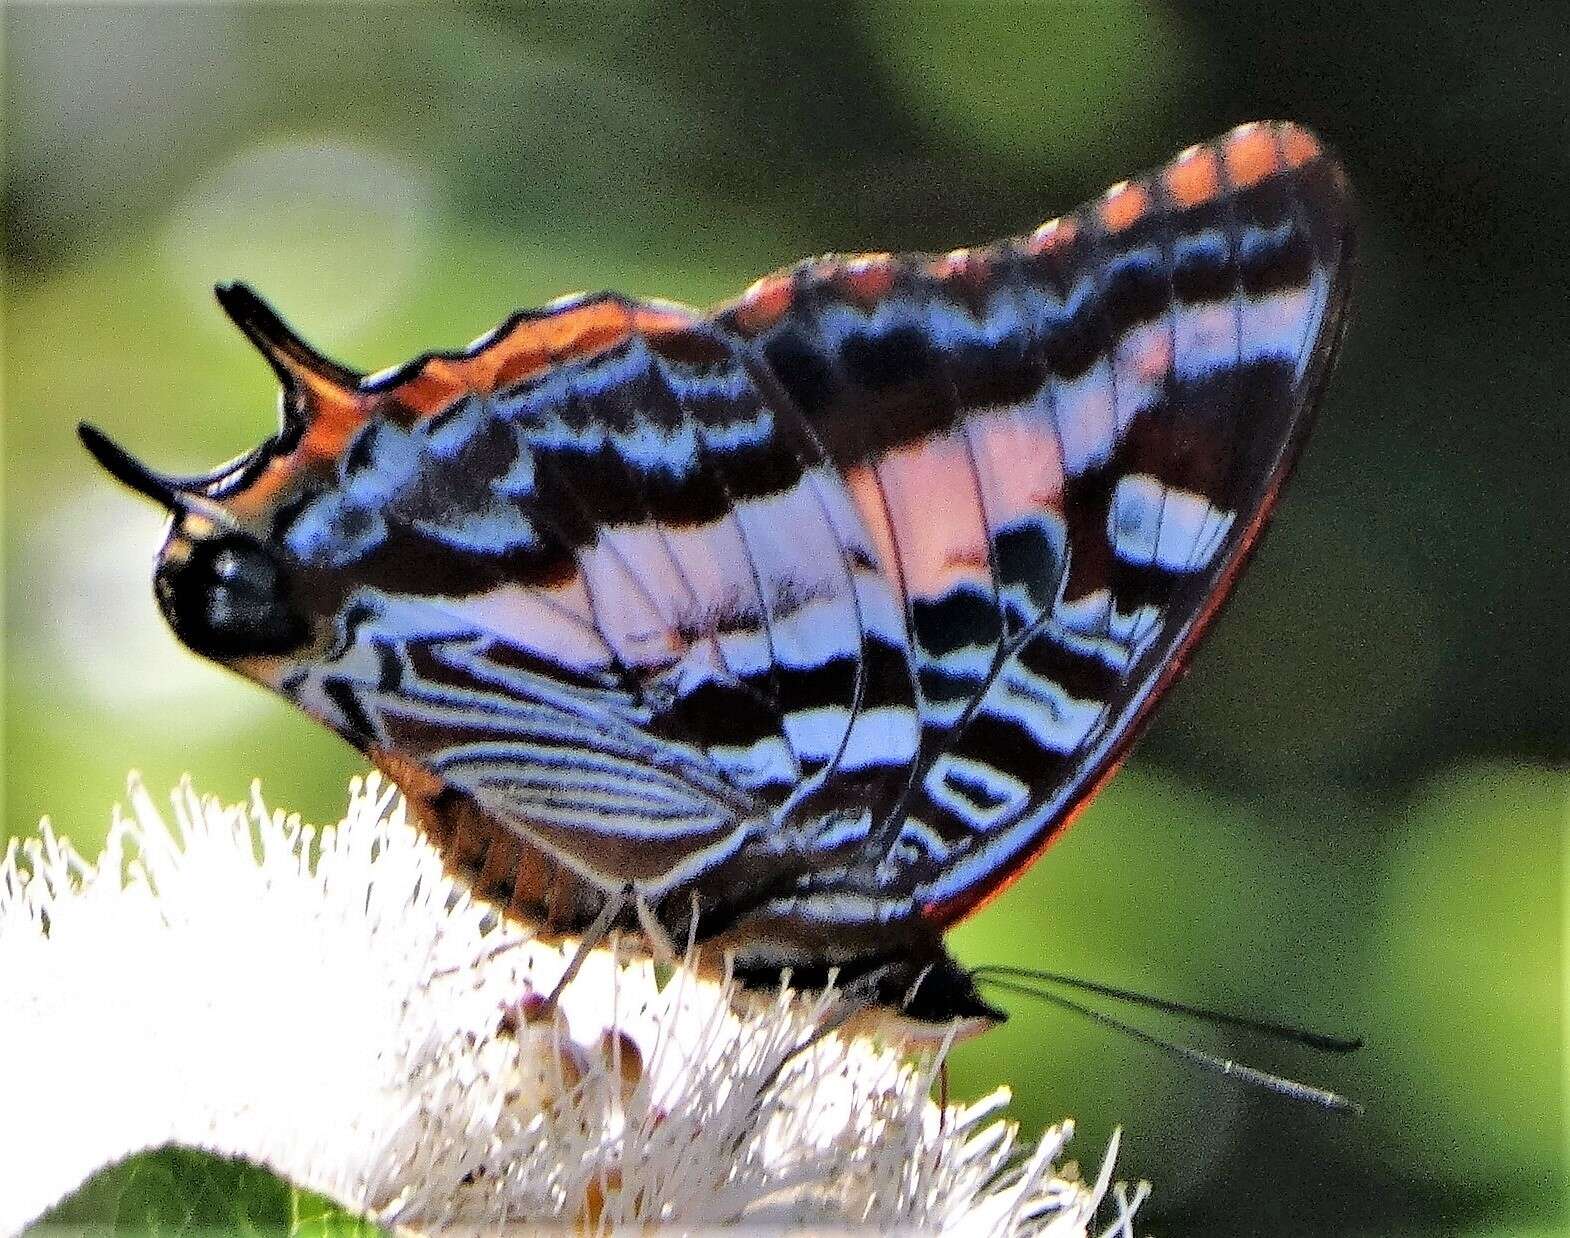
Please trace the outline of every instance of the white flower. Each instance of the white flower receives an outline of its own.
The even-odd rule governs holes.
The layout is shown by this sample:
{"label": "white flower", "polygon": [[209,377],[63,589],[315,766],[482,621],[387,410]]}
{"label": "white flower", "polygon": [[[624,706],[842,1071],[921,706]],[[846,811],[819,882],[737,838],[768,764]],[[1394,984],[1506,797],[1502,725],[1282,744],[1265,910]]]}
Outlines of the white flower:
{"label": "white flower", "polygon": [[[774,1229],[863,1225],[920,1232],[1085,1235],[1108,1189],[1112,1149],[1093,1183],[1053,1169],[1072,1124],[1053,1127],[1029,1153],[1018,1148],[1015,1127],[996,1116],[1008,1093],[943,1111],[928,1098],[936,1067],[865,1040],[826,1034],[799,1052],[834,1011],[833,995],[749,1001],[682,968],[660,988],[651,965],[596,950],[566,991],[555,1018],[530,1022],[512,1016],[528,993],[548,993],[571,955],[533,941],[453,883],[412,825],[396,792],[373,775],[352,785],[346,819],[319,832],[263,805],[225,807],[184,785],[174,794],[174,831],[133,778],[130,816],[116,815],[102,857],[90,865],[45,824],[40,837],[11,844],[0,866],[0,1036],[9,1065],[0,1108],[0,1234],[17,1232],[96,1171],[137,1151],[172,1143],[248,1159],[385,1223],[430,1230],[563,1220],[588,1233],[654,1223],[688,1230],[740,1223]],[[1130,1216],[1145,1192],[1114,1190],[1108,1233],[1131,1235]]]}

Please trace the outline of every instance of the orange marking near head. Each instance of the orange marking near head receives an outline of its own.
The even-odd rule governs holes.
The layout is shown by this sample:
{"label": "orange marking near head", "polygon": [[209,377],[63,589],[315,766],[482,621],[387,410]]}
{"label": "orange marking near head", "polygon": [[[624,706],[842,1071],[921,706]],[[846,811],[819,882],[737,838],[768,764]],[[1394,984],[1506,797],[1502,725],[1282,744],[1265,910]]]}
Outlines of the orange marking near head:
{"label": "orange marking near head", "polygon": [[353,435],[365,422],[371,411],[364,401],[357,402],[316,412],[301,440],[297,455],[324,461],[336,459],[344,451]]}
{"label": "orange marking near head", "polygon": [[1150,206],[1150,199],[1147,191],[1137,184],[1123,182],[1108,191],[1101,204],[1101,218],[1108,231],[1115,233],[1130,227],[1146,214]]}
{"label": "orange marking near head", "polygon": [[793,300],[794,290],[792,277],[788,274],[773,274],[757,280],[746,290],[735,310],[735,321],[742,330],[749,333],[759,332],[774,324],[789,310]]}
{"label": "orange marking near head", "polygon": [[[641,314],[630,313],[626,306],[615,301],[601,301],[580,306],[543,318],[522,322],[502,339],[477,353],[473,360],[491,363],[476,371],[471,366],[467,371],[479,379],[488,371],[495,373],[506,367],[510,358],[518,353],[533,370],[535,358],[543,356],[549,362],[595,353],[621,342],[633,331],[648,326]],[[663,316],[656,316],[654,322],[663,322]]]}
{"label": "orange marking near head", "polygon": [[275,459],[245,488],[227,497],[222,504],[233,516],[242,521],[266,511],[274,499],[295,478],[299,465],[298,456],[296,452]]}
{"label": "orange marking near head", "polygon": [[[474,389],[478,384],[466,383],[464,372],[457,366],[443,358],[433,358],[414,375],[380,398],[390,403],[395,402],[418,416],[430,415],[444,408],[467,389]],[[471,367],[471,373],[484,371],[483,364]]]}
{"label": "orange marking near head", "polygon": [[1068,245],[1074,240],[1077,230],[1073,220],[1060,218],[1047,221],[1032,232],[1027,242],[1027,248],[1033,253],[1042,254],[1056,250]]}
{"label": "orange marking near head", "polygon": [[1269,125],[1254,123],[1237,128],[1226,139],[1225,157],[1227,170],[1234,185],[1240,188],[1254,185],[1280,170],[1281,165],[1274,132]]}
{"label": "orange marking near head", "polygon": [[697,316],[694,312],[673,304],[669,307],[644,305],[634,307],[631,317],[632,330],[643,333],[652,333],[666,331],[690,326]]}
{"label": "orange marking near head", "polygon": [[1193,147],[1168,167],[1165,174],[1166,187],[1173,200],[1183,207],[1193,207],[1213,200],[1220,191],[1220,178],[1215,152],[1203,147]]}
{"label": "orange marking near head", "polygon": [[629,307],[615,300],[600,300],[578,305],[570,305],[540,317],[526,318],[467,356],[434,356],[397,386],[361,396],[368,414],[398,408],[418,416],[434,415],[465,394],[483,394],[515,384],[556,363],[592,355],[617,345],[634,332],[652,332],[691,322],[692,315],[658,307]]}
{"label": "orange marking near head", "polygon": [[1323,148],[1315,136],[1307,130],[1296,124],[1287,124],[1281,127],[1281,142],[1288,166],[1292,168],[1298,168],[1323,156]]}
{"label": "orange marking near head", "polygon": [[486,394],[520,381],[555,364],[597,354],[622,342],[635,331],[652,335],[691,326],[697,313],[675,304],[632,304],[613,297],[580,303],[568,302],[518,321],[488,342],[476,344],[469,355],[429,355],[402,380],[388,387],[365,381],[337,380],[316,370],[289,364],[290,399],[297,399],[306,427],[297,448],[275,459],[248,486],[224,498],[223,505],[241,521],[264,513],[300,472],[336,460],[360,428],[373,418],[384,416],[401,423],[439,413],[467,394]]}

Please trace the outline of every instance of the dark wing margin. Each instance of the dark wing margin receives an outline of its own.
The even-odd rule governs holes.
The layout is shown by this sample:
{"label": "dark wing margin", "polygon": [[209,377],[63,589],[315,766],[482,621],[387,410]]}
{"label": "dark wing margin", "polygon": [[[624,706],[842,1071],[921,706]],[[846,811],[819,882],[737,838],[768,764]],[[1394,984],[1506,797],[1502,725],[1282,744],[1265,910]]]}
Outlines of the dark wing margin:
{"label": "dark wing margin", "polygon": [[1019,239],[936,257],[829,256],[764,279],[714,317],[769,366],[844,478],[872,477],[888,511],[904,510],[883,549],[885,575],[898,577],[912,617],[910,656],[920,684],[920,751],[870,839],[911,874],[924,915],[942,927],[963,917],[1015,878],[1108,778],[1222,606],[1253,550],[1304,442],[1344,329],[1353,239],[1351,196],[1342,169],[1312,134],[1292,124],[1246,125]]}

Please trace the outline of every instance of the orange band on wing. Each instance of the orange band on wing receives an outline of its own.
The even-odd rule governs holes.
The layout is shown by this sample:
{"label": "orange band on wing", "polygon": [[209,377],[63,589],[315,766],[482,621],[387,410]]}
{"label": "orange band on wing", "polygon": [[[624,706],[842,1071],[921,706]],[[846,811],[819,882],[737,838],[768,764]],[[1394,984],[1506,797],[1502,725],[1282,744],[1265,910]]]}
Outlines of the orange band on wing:
{"label": "orange band on wing", "polygon": [[746,333],[754,333],[767,329],[790,309],[794,293],[792,276],[788,273],[778,273],[756,280],[743,295],[735,310],[735,322]]}
{"label": "orange band on wing", "polygon": [[848,298],[867,310],[875,308],[888,294],[893,287],[895,272],[892,256],[886,253],[860,255],[846,259],[836,275],[835,282]]}
{"label": "orange band on wing", "polygon": [[1182,155],[1166,170],[1165,177],[1167,191],[1173,200],[1182,207],[1192,207],[1214,200],[1220,191],[1220,176],[1215,153],[1206,147],[1193,147]]}
{"label": "orange band on wing", "polygon": [[1071,244],[1075,238],[1077,230],[1073,221],[1066,218],[1056,218],[1046,222],[1032,232],[1027,242],[1027,247],[1032,253],[1041,254],[1050,252]]}
{"label": "orange band on wing", "polygon": [[1252,186],[1280,170],[1281,164],[1274,130],[1266,124],[1256,123],[1241,127],[1228,136],[1225,151],[1226,168],[1234,186],[1240,188]]}
{"label": "orange band on wing", "polygon": [[1150,205],[1149,193],[1139,185],[1125,182],[1108,191],[1101,205],[1101,215],[1103,224],[1110,233],[1123,231],[1134,224],[1147,213]]}
{"label": "orange band on wing", "polygon": [[1323,148],[1313,134],[1297,125],[1288,124],[1281,127],[1281,135],[1282,147],[1289,167],[1298,168],[1319,158],[1324,154]]}

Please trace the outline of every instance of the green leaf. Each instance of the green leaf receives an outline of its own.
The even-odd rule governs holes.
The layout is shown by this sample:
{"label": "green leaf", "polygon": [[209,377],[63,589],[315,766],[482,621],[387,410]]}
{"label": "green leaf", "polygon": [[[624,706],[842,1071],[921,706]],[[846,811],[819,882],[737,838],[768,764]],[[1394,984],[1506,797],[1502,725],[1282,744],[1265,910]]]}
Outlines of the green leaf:
{"label": "green leaf", "polygon": [[385,1232],[370,1221],[344,1209],[326,1197],[294,1188],[291,1192],[291,1214],[289,1232],[291,1238],[370,1238]]}
{"label": "green leaf", "polygon": [[42,1226],[111,1231],[123,1235],[176,1236],[211,1234],[329,1238],[370,1236],[381,1232],[375,1225],[346,1211],[326,1199],[294,1187],[270,1171],[246,1162],[179,1147],[167,1147],[135,1156],[101,1171],[41,1219]]}

